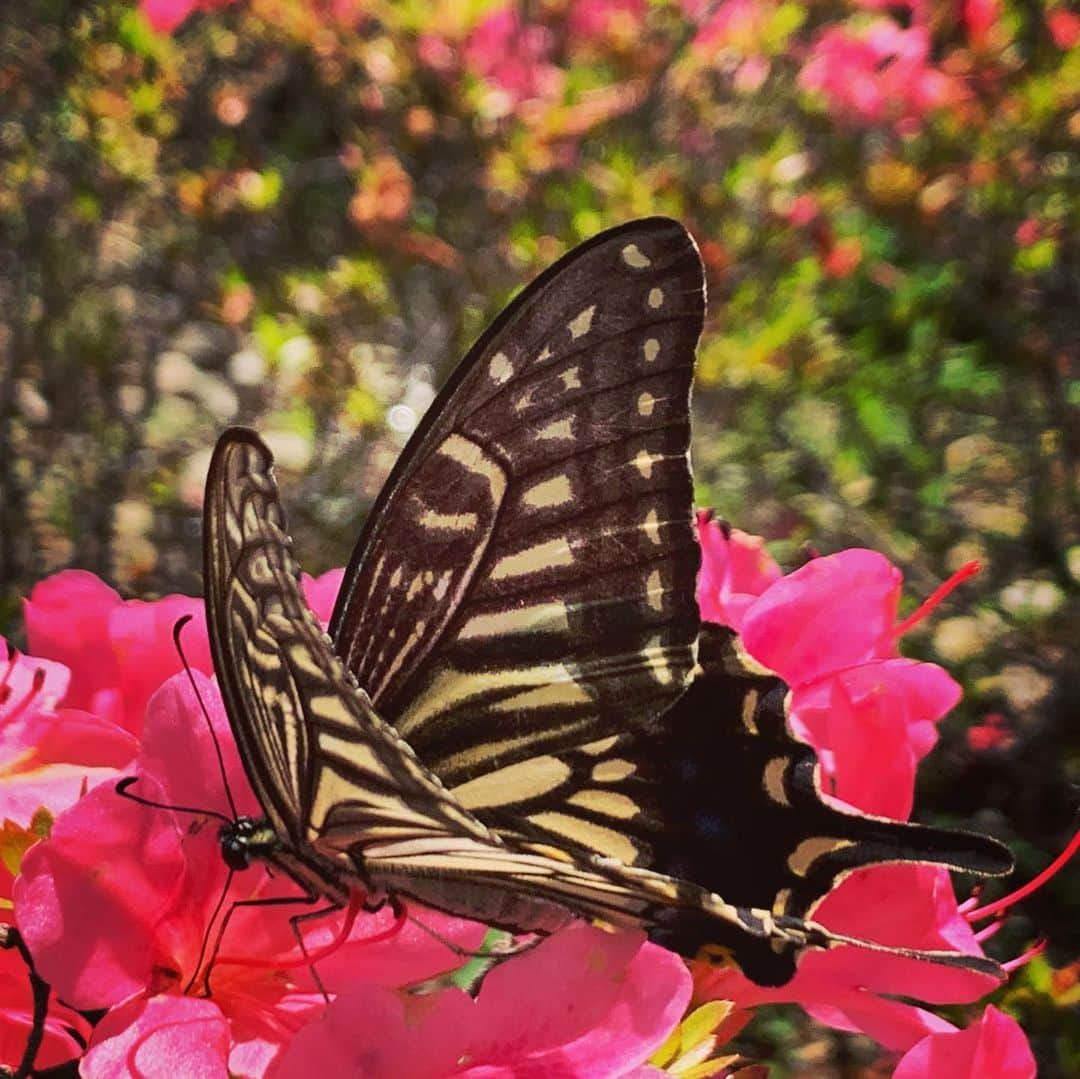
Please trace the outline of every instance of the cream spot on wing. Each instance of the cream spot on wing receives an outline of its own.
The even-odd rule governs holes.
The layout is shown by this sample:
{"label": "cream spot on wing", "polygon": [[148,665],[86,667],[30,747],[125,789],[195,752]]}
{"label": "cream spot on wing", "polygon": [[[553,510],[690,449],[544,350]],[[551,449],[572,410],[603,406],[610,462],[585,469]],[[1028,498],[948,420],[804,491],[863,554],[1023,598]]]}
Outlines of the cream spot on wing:
{"label": "cream spot on wing", "polygon": [[643,449],[638,452],[633,461],[634,465],[642,476],[647,479],[651,478],[652,474],[653,465],[659,458]]}
{"label": "cream spot on wing", "polygon": [[565,504],[571,500],[573,496],[571,482],[569,476],[562,474],[540,482],[527,489],[522,496],[523,503],[532,508],[548,508]]}
{"label": "cream spot on wing", "polygon": [[664,608],[663,598],[665,590],[663,585],[660,571],[656,569],[648,576],[646,584],[646,598],[648,606],[660,613]]}
{"label": "cream spot on wing", "polygon": [[642,269],[651,265],[651,260],[640,250],[636,244],[629,244],[623,248],[621,253],[624,262],[633,269]]}
{"label": "cream spot on wing", "polygon": [[389,586],[391,589],[395,589],[399,587],[402,581],[403,575],[403,570],[401,565],[399,564],[395,569],[389,581]]}
{"label": "cream spot on wing", "polygon": [[500,385],[506,382],[513,374],[513,367],[505,353],[499,351],[492,358],[489,364],[489,374],[491,378],[495,383]]}
{"label": "cream spot on wing", "polygon": [[664,299],[664,293],[662,289],[658,287],[653,287],[648,294],[648,306],[653,309],[657,309],[662,306]]}
{"label": "cream spot on wing", "polygon": [[593,767],[590,778],[595,782],[602,783],[611,783],[621,781],[636,772],[636,766],[633,762],[619,758],[603,761]]}
{"label": "cream spot on wing", "polygon": [[746,692],[741,709],[741,718],[744,728],[751,734],[759,734],[755,716],[760,696],[757,690],[750,689]]}
{"label": "cream spot on wing", "polygon": [[549,346],[545,346],[534,362],[538,364],[542,364],[551,358],[553,354]]}
{"label": "cream spot on wing", "polygon": [[651,542],[658,545],[660,542],[658,511],[651,509],[646,516],[642,525],[642,529]]}
{"label": "cream spot on wing", "polygon": [[807,838],[801,842],[787,860],[788,867],[796,876],[805,877],[811,868],[814,861],[822,855],[854,845],[854,841],[822,836]]}
{"label": "cream spot on wing", "polygon": [[458,635],[461,640],[481,637],[493,637],[517,633],[569,633],[568,609],[565,603],[555,601],[548,603],[473,616],[463,625]]}
{"label": "cream spot on wing", "polygon": [[579,747],[580,751],[591,756],[599,756],[614,747],[618,740],[618,735],[613,735],[591,742],[584,744]]}
{"label": "cream spot on wing", "polygon": [[607,816],[625,820],[632,819],[639,811],[639,806],[632,798],[617,792],[587,789],[575,793],[568,799],[568,803]]}
{"label": "cream spot on wing", "polygon": [[573,429],[573,417],[567,417],[562,419],[554,421],[538,431],[536,437],[545,440],[570,440],[574,438]]}
{"label": "cream spot on wing", "polygon": [[420,519],[420,523],[425,527],[435,530],[462,533],[472,532],[480,522],[477,513],[445,514],[426,508]]}
{"label": "cream spot on wing", "polygon": [[591,327],[596,308],[595,304],[583,310],[573,319],[568,324],[568,328],[572,339],[576,339],[588,333]]}
{"label": "cream spot on wing", "polygon": [[645,341],[643,348],[644,356],[647,362],[652,363],[657,357],[660,351],[660,346],[659,341],[655,338],[650,338]]}
{"label": "cream spot on wing", "polygon": [[493,711],[504,712],[528,711],[534,709],[593,704],[593,699],[576,681],[563,679],[522,691],[511,696],[491,703],[488,707]]}
{"label": "cream spot on wing", "polygon": [[790,762],[789,758],[783,756],[771,759],[766,765],[763,771],[762,784],[769,797],[774,803],[785,806],[790,806],[785,787],[785,778]]}
{"label": "cream spot on wing", "polygon": [[618,831],[562,813],[549,811],[532,815],[528,819],[539,827],[548,829],[576,844],[617,859],[627,865],[632,865],[639,853],[631,840]]}
{"label": "cream spot on wing", "polygon": [[580,368],[576,366],[562,373],[559,377],[561,378],[565,390],[578,389],[582,387],[579,375]]}
{"label": "cream spot on wing", "polygon": [[561,785],[571,774],[571,768],[557,758],[545,755],[519,762],[486,774],[453,788],[451,792],[466,809],[473,811],[483,808],[495,807],[543,795]]}
{"label": "cream spot on wing", "polygon": [[674,675],[667,658],[667,650],[664,646],[660,635],[654,635],[649,641],[640,656],[644,666],[648,668],[659,683],[666,685],[672,683]]}
{"label": "cream spot on wing", "polygon": [[650,417],[653,413],[657,399],[647,391],[643,391],[639,396],[637,404],[638,413],[643,417]]}
{"label": "cream spot on wing", "polygon": [[497,580],[530,574],[558,566],[573,565],[574,557],[566,537],[559,537],[507,556],[496,562],[491,571],[491,579]]}
{"label": "cream spot on wing", "polygon": [[411,581],[406,594],[406,601],[411,601],[422,591],[424,584],[422,576],[418,574]]}

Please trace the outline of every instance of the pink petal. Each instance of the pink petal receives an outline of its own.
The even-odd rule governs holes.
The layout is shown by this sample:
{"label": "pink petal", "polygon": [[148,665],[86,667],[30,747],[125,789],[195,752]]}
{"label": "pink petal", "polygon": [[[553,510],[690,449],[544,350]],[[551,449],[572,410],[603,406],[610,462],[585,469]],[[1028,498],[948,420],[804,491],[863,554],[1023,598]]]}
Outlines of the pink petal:
{"label": "pink petal", "polygon": [[302,586],[305,597],[312,610],[324,625],[328,624],[344,577],[345,569],[331,569],[315,579],[303,573]]}
{"label": "pink petal", "polygon": [[864,811],[903,820],[911,814],[916,767],[937,741],[936,723],[960,700],[961,687],[940,667],[904,658],[865,663],[796,688],[792,702],[793,719],[799,730],[818,752],[823,764],[823,790]]}
{"label": "pink petal", "polygon": [[24,601],[24,615],[29,652],[64,664],[70,669],[72,682],[64,702],[70,706],[92,711],[94,693],[116,683],[117,669],[107,631],[109,613],[122,602],[118,594],[93,574],[79,570],[65,570],[35,585],[28,600]]}
{"label": "pink petal", "polygon": [[735,529],[726,530],[705,511],[700,511],[697,518],[698,532],[702,553],[702,564],[697,586],[699,608],[704,619],[740,629],[746,611],[759,595],[771,586],[781,575],[781,571],[765,549],[763,540]]}
{"label": "pink petal", "polygon": [[228,1079],[229,1027],[217,1004],[212,1001],[181,996],[156,996],[149,999],[139,998],[110,1011],[96,1027],[92,1041],[80,1066],[80,1076],[85,1079],[176,1079],[181,1076],[197,1076],[201,1079]]}
{"label": "pink petal", "polygon": [[49,839],[32,847],[23,858],[22,869],[14,887],[16,921],[35,958],[39,971],[63,999],[79,1009],[109,1006],[146,987],[155,965],[172,966],[175,961],[162,951],[158,937],[160,919],[171,908],[176,890],[182,885],[185,863],[177,831],[162,815],[121,799],[110,786],[101,786],[56,819]]}
{"label": "pink petal", "polygon": [[741,633],[749,653],[793,686],[814,680],[828,673],[870,660],[895,656],[891,634],[900,593],[901,575],[884,556],[869,550],[853,549],[813,560],[795,572],[776,581],[748,610]]}
{"label": "pink petal", "polygon": [[965,1029],[931,1034],[921,1041],[904,1056],[894,1071],[894,1079],[937,1079],[943,1075],[954,1079],[1034,1079],[1036,1072],[1035,1060],[1023,1032],[1014,1019],[989,1006],[980,1020]]}

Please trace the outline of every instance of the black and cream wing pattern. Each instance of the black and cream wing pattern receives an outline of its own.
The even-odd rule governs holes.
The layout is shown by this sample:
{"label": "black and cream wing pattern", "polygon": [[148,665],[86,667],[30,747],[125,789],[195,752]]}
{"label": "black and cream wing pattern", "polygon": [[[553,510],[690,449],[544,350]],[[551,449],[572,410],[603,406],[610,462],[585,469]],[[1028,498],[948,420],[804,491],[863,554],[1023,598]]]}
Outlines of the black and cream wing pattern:
{"label": "black and cream wing pattern", "polygon": [[[689,402],[695,355],[705,311],[704,271],[694,241],[680,224],[656,217],[611,230],[578,247],[528,286],[501,314],[464,359],[403,453],[367,520],[344,580],[330,628],[338,652],[378,709],[467,808],[515,813],[536,834],[635,862],[621,826],[631,808],[623,796],[601,786],[569,790],[570,767],[562,755],[622,732],[647,728],[684,693],[695,666],[698,618],[694,589],[700,558],[693,523]],[[543,796],[558,790],[563,795],[549,805]]]}
{"label": "black and cream wing pattern", "polygon": [[[207,608],[216,670],[245,767],[277,839],[274,859],[308,888],[342,901],[350,887],[405,897],[515,930],[549,931],[575,915],[642,928],[686,956],[719,945],[757,981],[776,985],[790,978],[801,950],[846,942],[808,920],[825,894],[852,868],[887,861],[926,861],[989,874],[1008,870],[1008,853],[988,839],[839,812],[821,799],[813,750],[793,738],[787,726],[787,686],[749,659],[730,630],[700,626],[694,594],[700,555],[693,527],[689,403],[695,348],[704,317],[704,273],[692,238],[674,221],[648,218],[601,234],[566,256],[518,295],[470,351],[410,441],[371,513],[353,554],[327,637],[304,602],[267,451],[254,433],[235,428],[222,435],[210,470],[205,511]],[[994,965],[954,953],[919,954],[945,962],[991,970]]]}

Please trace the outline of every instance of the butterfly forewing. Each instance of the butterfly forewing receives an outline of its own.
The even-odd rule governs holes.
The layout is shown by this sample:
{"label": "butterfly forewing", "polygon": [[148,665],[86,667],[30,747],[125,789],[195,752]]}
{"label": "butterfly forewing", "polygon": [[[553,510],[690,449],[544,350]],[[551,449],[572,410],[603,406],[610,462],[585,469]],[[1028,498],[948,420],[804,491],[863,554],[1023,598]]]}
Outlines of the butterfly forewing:
{"label": "butterfly forewing", "polygon": [[625,801],[604,808],[568,805],[576,792],[555,752],[594,742],[614,731],[646,727],[684,691],[694,665],[698,620],[694,591],[699,555],[692,524],[692,484],[688,461],[690,384],[704,310],[703,268],[691,237],[675,222],[652,218],[604,234],[574,251],[525,290],[472,349],[406,449],[375,508],[350,564],[330,628],[338,650],[378,708],[462,802],[479,813],[541,793],[559,807],[561,835],[589,849],[626,855],[626,847],[603,828],[626,817]]}

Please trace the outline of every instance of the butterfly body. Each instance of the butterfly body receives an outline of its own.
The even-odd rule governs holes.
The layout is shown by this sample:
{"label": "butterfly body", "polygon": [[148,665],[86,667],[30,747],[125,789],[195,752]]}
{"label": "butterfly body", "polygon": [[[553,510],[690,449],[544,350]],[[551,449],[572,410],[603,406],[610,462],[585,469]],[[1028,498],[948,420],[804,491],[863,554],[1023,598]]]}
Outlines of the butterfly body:
{"label": "butterfly body", "polygon": [[[512,302],[470,351],[411,439],[372,510],[350,562],[327,635],[304,601],[267,450],[253,432],[235,427],[221,436],[209,471],[205,511],[205,581],[213,660],[239,751],[267,821],[223,836],[223,850],[240,864],[245,850],[282,868],[311,892],[343,904],[352,888],[362,888],[370,903],[401,898],[519,932],[552,932],[575,917],[644,930],[687,956],[718,945],[763,984],[787,981],[802,950],[847,942],[809,920],[818,901],[851,869],[881,861],[928,861],[990,873],[1008,868],[1002,849],[986,839],[838,812],[820,799],[813,753],[788,732],[784,684],[748,659],[732,632],[699,623],[694,589],[700,558],[693,523],[689,403],[695,348],[704,317],[704,280],[694,241],[676,222],[653,218],[605,232],[564,257]],[[919,955],[989,970],[994,965],[966,955]]]}

